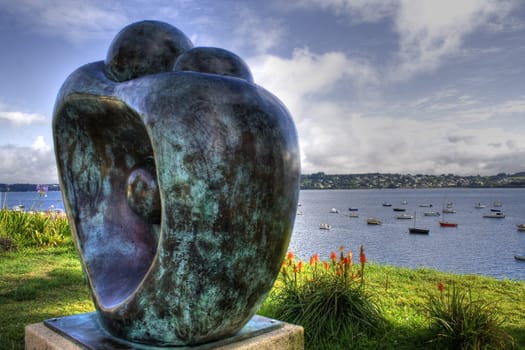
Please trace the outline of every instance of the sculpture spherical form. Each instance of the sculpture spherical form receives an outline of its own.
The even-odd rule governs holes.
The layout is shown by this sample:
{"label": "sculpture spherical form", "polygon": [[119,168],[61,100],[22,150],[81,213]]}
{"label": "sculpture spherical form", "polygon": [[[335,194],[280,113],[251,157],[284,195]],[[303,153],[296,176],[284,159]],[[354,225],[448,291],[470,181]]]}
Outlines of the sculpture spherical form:
{"label": "sculpture spherical form", "polygon": [[229,51],[220,48],[204,47],[195,47],[195,48],[188,50],[180,55],[175,64],[174,70],[179,71],[189,71],[222,75],[236,77],[243,79],[249,82],[253,82],[253,78],[249,68],[243,60],[238,56]]}
{"label": "sculpture spherical form", "polygon": [[[161,22],[139,22],[120,33],[113,43],[107,60],[91,63],[79,68],[68,77],[58,94],[53,117],[53,133],[58,172],[66,210],[101,325],[111,334],[127,341],[158,346],[178,346],[200,344],[233,336],[252,318],[272,287],[287,249],[294,223],[299,189],[300,165],[297,135],[293,121],[285,106],[272,94],[254,83],[247,65],[237,55],[215,48],[191,49],[192,44],[173,27]],[[160,49],[162,58],[149,60],[159,37],[167,38],[169,50]],[[148,35],[143,35],[139,28],[148,27]]]}
{"label": "sculpture spherical form", "polygon": [[105,62],[105,71],[110,79],[120,82],[146,75],[170,71],[172,70],[176,59],[181,53],[192,47],[192,43],[180,30],[166,23],[155,21],[141,21],[143,22],[134,23],[126,27],[120,31],[110,45]]}

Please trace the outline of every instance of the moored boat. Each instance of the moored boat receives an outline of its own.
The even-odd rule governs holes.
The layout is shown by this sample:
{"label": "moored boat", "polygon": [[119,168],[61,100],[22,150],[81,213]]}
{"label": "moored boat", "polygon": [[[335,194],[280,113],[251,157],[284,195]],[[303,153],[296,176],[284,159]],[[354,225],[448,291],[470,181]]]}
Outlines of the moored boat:
{"label": "moored boat", "polygon": [[319,226],[319,229],[324,230],[329,230],[333,227],[329,224],[325,223],[321,223]]}
{"label": "moored boat", "polygon": [[457,227],[458,225],[459,224],[451,222],[445,221],[440,221],[439,223],[441,227]]}
{"label": "moored boat", "polygon": [[487,213],[483,215],[483,218],[505,218],[505,214],[504,214],[501,212],[490,212],[492,213]]}
{"label": "moored boat", "polygon": [[525,255],[516,255],[514,256],[516,260],[523,261],[525,261]]}
{"label": "moored boat", "polygon": [[409,228],[409,233],[414,234],[429,234],[429,229],[425,229],[412,227],[413,228]]}
{"label": "moored boat", "polygon": [[409,233],[412,234],[427,234],[429,233],[429,229],[419,228],[416,227],[416,213],[414,213],[414,218],[413,227],[410,227],[409,229]]}
{"label": "moored boat", "polygon": [[377,218],[371,217],[373,218],[368,218],[367,220],[367,224],[370,225],[380,225],[382,224],[381,220],[380,220]]}
{"label": "moored boat", "polygon": [[475,206],[476,209],[482,209],[486,207],[486,205],[485,205],[480,202],[478,202]]}
{"label": "moored boat", "polygon": [[424,212],[424,216],[440,216],[439,212],[433,211],[427,211],[429,212]]}
{"label": "moored boat", "polygon": [[517,226],[517,230],[520,231],[525,231],[525,223],[521,223],[516,225]]}
{"label": "moored boat", "polygon": [[334,214],[340,212],[335,208],[331,208],[329,212]]}
{"label": "moored boat", "polygon": [[401,214],[396,216],[396,219],[413,219],[413,215],[407,214],[408,213],[403,213]]}
{"label": "moored boat", "polygon": [[400,212],[404,212],[407,210],[404,208],[399,208],[395,207],[397,208],[393,208],[393,211]]}

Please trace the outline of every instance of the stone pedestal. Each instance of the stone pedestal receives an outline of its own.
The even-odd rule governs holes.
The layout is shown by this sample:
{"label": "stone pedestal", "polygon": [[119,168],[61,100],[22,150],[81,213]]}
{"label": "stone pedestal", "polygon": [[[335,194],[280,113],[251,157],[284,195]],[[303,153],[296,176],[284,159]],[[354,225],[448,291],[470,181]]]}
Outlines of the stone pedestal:
{"label": "stone pedestal", "polygon": [[[184,349],[201,350],[207,349],[228,350],[300,350],[304,349],[304,336],[302,327],[293,325],[287,323],[276,321],[279,322],[279,327],[274,327],[269,331],[246,338],[242,338],[231,341],[224,341],[192,347],[173,347],[175,348],[161,347],[141,346],[138,344],[124,343],[106,347],[107,344],[102,346],[106,350],[112,349],[147,350],[167,350],[171,349],[178,350]],[[25,350],[80,350],[91,349],[76,341],[71,337],[60,333],[42,323],[27,325],[25,329]],[[264,320],[272,320],[265,318],[261,318]]]}

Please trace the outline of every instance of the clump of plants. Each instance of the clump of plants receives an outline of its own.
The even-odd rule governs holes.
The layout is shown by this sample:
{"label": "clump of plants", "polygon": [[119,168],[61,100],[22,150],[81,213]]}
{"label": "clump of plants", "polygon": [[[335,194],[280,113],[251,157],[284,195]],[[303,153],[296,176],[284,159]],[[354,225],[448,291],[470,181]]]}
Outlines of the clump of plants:
{"label": "clump of plants", "polygon": [[378,308],[365,292],[365,282],[364,275],[366,263],[366,257],[362,245],[360,251],[360,264],[354,266],[352,260],[352,251],[345,252],[341,246],[339,256],[333,251],[329,261],[321,262],[317,253],[310,258],[309,266],[305,266],[302,260],[297,261],[290,251],[282,264],[281,273],[282,288],[274,288],[273,302],[275,302],[274,317],[287,322],[303,326],[305,331],[305,343],[308,348],[317,349],[328,348],[333,349],[334,344],[338,344],[354,342],[363,335],[372,335],[383,329],[385,321]]}
{"label": "clump of plants", "polygon": [[33,247],[43,248],[56,246],[71,243],[71,233],[68,221],[65,215],[54,211],[42,212],[34,212],[12,211],[5,209],[0,209],[0,242],[4,242],[0,246],[2,251],[15,250],[18,248]]}
{"label": "clump of plants", "polygon": [[461,290],[454,284],[445,292],[444,283],[438,282],[438,295],[430,295],[426,309],[430,322],[430,331],[432,338],[429,343],[438,348],[474,350],[481,349],[503,349],[514,348],[514,340],[502,327],[503,320],[499,316],[497,310],[493,305],[482,300],[474,300],[470,289],[466,292]]}

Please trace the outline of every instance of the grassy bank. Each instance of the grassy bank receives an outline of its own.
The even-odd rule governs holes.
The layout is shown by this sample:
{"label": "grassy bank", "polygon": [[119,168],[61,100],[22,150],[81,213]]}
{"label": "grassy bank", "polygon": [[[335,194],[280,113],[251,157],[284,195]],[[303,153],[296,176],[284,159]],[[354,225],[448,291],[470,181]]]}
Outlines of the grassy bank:
{"label": "grassy bank", "polygon": [[[366,292],[380,307],[382,313],[388,322],[388,328],[380,339],[363,337],[345,345],[345,348],[376,349],[424,349],[428,324],[423,309],[429,295],[437,292],[436,285],[440,281],[446,286],[455,284],[460,288],[470,289],[474,298],[480,297],[494,304],[503,320],[503,328],[514,338],[517,348],[525,348],[525,284],[521,282],[495,279],[472,275],[461,276],[424,269],[414,270],[367,263],[365,279]],[[70,244],[62,247],[44,249],[28,248],[14,252],[0,253],[0,340],[0,347],[7,349],[23,349],[24,326],[50,318],[92,311],[93,307],[80,266],[77,254]],[[273,305],[272,297],[269,297],[259,313],[271,316]]]}

